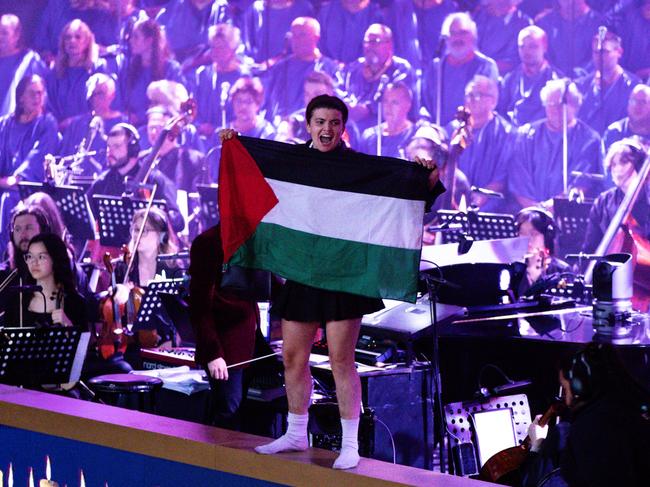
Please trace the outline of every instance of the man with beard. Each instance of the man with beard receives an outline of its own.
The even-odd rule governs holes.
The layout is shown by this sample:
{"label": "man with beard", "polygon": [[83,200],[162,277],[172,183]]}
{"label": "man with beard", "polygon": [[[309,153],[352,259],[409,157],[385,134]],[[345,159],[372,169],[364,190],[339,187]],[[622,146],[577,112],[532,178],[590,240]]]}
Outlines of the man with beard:
{"label": "man with beard", "polygon": [[[425,67],[423,75],[422,103],[427,109],[436,123],[443,126],[449,123],[453,119],[457,107],[464,104],[464,90],[466,85],[475,75],[479,74],[498,80],[498,69],[495,61],[476,50],[478,37],[476,24],[467,13],[461,12],[449,15],[443,23],[442,36],[448,36],[447,51],[441,56]],[[440,104],[438,106],[438,88],[441,92]]]}
{"label": "man with beard", "polygon": [[[127,180],[134,180],[140,169],[138,162],[138,157],[140,149],[138,131],[132,125],[125,123],[119,123],[112,128],[108,135],[107,142],[107,162],[108,168],[91,186],[88,191],[89,198],[95,195],[121,196],[129,190],[134,189],[128,187]],[[148,183],[157,185],[156,199],[163,199],[167,204],[167,211],[173,230],[179,233],[184,227],[184,220],[178,208],[175,197],[177,192],[175,184],[157,170],[153,170]]]}

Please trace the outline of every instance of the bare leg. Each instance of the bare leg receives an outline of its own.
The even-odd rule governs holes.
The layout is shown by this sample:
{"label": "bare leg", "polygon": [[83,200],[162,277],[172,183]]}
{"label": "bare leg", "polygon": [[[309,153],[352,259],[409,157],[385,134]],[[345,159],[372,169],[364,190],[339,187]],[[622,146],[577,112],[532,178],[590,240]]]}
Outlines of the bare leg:
{"label": "bare leg", "polygon": [[361,319],[345,320],[327,323],[327,337],[331,366],[335,381],[343,435],[340,455],[332,466],[337,469],[347,469],[356,467],[359,461],[358,446],[358,432],[361,398],[360,380],[355,363],[355,349],[359,334]]}
{"label": "bare leg", "polygon": [[287,451],[296,451],[305,450],[308,445],[307,431],[308,417],[308,410],[311,392],[311,376],[308,363],[312,345],[319,323],[307,323],[282,320],[283,342],[283,356],[285,371],[285,382],[289,407],[288,424],[287,432],[279,438],[268,444],[256,447],[254,451],[264,454],[272,454]]}

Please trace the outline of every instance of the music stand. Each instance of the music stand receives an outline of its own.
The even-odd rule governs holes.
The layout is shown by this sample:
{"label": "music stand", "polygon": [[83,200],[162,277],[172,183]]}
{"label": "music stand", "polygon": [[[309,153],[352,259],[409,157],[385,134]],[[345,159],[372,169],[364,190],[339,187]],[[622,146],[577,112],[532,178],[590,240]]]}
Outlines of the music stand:
{"label": "music stand", "polygon": [[582,248],[588,224],[589,215],[592,205],[591,203],[580,203],[563,198],[554,198],[554,211],[555,217],[560,233],[558,240],[560,250],[557,255],[579,252]]}
{"label": "music stand", "polygon": [[200,199],[200,205],[206,228],[208,228],[218,224],[220,220],[218,204],[218,185],[215,184],[207,185],[198,184],[197,187]]}
{"label": "music stand", "polygon": [[89,342],[90,333],[67,327],[40,328],[28,327],[0,329],[0,383],[12,385],[39,386],[43,384],[60,384],[79,381]]}
{"label": "music stand", "polygon": [[[130,237],[130,228],[134,213],[140,209],[145,209],[148,201],[136,199],[126,196],[119,197],[104,195],[93,195],[92,200],[92,207],[96,218],[99,224],[100,236],[100,241],[101,245],[112,247],[119,247],[129,242]],[[165,211],[167,206],[165,200],[154,200],[154,205]]]}
{"label": "music stand", "polygon": [[443,243],[451,243],[460,241],[463,234],[471,237],[475,240],[490,240],[517,237],[518,233],[516,228],[514,216],[509,214],[470,212],[467,213],[449,210],[439,210],[437,214],[441,224],[448,223],[460,223],[463,230],[444,232],[442,233]]}
{"label": "music stand", "polygon": [[95,237],[95,221],[93,217],[87,197],[83,188],[76,186],[54,186],[50,184],[46,184],[30,182],[20,182],[18,187],[21,200],[37,192],[42,192],[51,196],[56,203],[62,215],[65,224],[74,238],[79,241],[93,240]]}
{"label": "music stand", "polygon": [[163,306],[158,293],[178,295],[180,291],[180,287],[186,282],[186,278],[176,278],[150,282],[146,289],[133,327],[134,331],[156,329],[158,322],[167,320],[168,323],[172,321]]}

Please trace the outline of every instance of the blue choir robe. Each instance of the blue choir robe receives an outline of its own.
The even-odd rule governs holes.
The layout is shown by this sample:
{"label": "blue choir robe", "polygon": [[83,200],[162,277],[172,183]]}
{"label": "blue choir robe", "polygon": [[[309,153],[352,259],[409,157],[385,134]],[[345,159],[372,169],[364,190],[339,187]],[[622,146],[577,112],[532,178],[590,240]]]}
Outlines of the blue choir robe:
{"label": "blue choir robe", "polygon": [[[367,104],[369,111],[369,115],[361,120],[355,120],[362,133],[367,128],[377,124],[377,110],[378,102],[373,101],[380,84],[380,78],[370,81],[366,80],[363,74],[363,69],[365,65],[365,58],[361,58],[346,66],[340,76],[344,82],[341,88],[345,93],[346,100],[352,104]],[[417,113],[417,101],[415,97],[415,76],[410,64],[405,60],[393,55],[392,63],[384,72],[389,78],[389,82],[402,81],[410,88],[413,95],[413,104],[411,112],[413,116]]]}
{"label": "blue choir robe", "polygon": [[116,43],[119,35],[119,21],[116,16],[104,9],[76,9],[71,6],[70,0],[49,0],[41,15],[39,25],[34,38],[34,48],[40,52],[47,52],[56,53],[58,50],[60,34],[67,23],[75,19],[83,20],[95,35],[96,42],[101,45],[108,45]]}
{"label": "blue choir robe", "polygon": [[520,126],[544,118],[545,112],[540,96],[540,92],[548,80],[563,78],[562,73],[549,64],[535,76],[530,77],[525,75],[520,64],[502,79],[497,110],[500,114],[507,118],[515,125]]}
{"label": "blue choir robe", "polygon": [[37,74],[44,78],[47,72],[47,68],[37,53],[31,50],[24,50],[16,54],[10,56],[0,57],[0,116],[4,116],[14,112],[15,108],[15,90],[20,80],[24,77]]}
{"label": "blue choir robe", "polygon": [[577,70],[582,72],[592,59],[591,49],[593,36],[597,34],[598,27],[605,24],[605,20],[601,14],[592,10],[586,14],[572,22],[563,19],[557,10],[553,10],[539,19],[536,24],[547,33],[549,46],[548,55],[549,61],[568,76],[574,77]]}
{"label": "blue choir robe", "polygon": [[337,79],[338,64],[333,60],[324,56],[315,61],[303,61],[296,58],[292,55],[280,61],[269,70],[266,91],[266,116],[267,120],[273,120],[275,116],[287,116],[305,105],[303,92],[304,80],[311,72],[317,71],[326,73],[335,80]]}
{"label": "blue choir robe", "polygon": [[630,127],[629,122],[629,117],[625,117],[614,122],[609,125],[603,136],[604,154],[608,151],[610,146],[615,142],[623,139],[633,137],[638,139],[643,143],[650,146],[650,135],[642,136],[633,132]]}
{"label": "blue choir robe", "polygon": [[[62,139],[59,148],[58,154],[62,156],[67,156],[77,153],[82,140],[90,136],[89,126],[93,116],[89,113],[84,113],[73,118],[71,122],[68,126],[62,133]],[[89,157],[84,161],[82,174],[87,175],[98,174],[103,170],[101,161],[104,159],[102,156],[106,149],[106,144],[105,135],[110,132],[113,126],[119,123],[127,121],[125,115],[123,115],[110,119],[103,120],[103,128],[95,135],[92,143],[88,148],[89,151],[97,151],[98,155]]]}
{"label": "blue choir robe", "polygon": [[[59,141],[57,122],[51,114],[45,114],[40,116],[28,123],[20,123],[13,114],[0,118],[0,177],[16,176],[25,181],[34,182],[44,182],[44,157],[48,154],[55,154]],[[18,191],[2,191],[0,207],[0,228],[7,229],[10,222],[10,212],[20,200]],[[8,241],[8,232],[0,231],[0,248],[6,248]]]}
{"label": "blue choir robe", "polygon": [[361,11],[354,13],[347,11],[342,5],[340,0],[332,0],[331,2],[323,4],[318,17],[321,27],[321,37],[319,45],[324,55],[341,62],[348,63],[352,62],[363,55],[363,41],[364,33],[371,24],[383,22],[378,3],[371,2]]}
{"label": "blue choir robe", "polygon": [[[405,149],[411,139],[415,133],[417,127],[413,124],[407,129],[400,133],[393,135],[382,135],[382,141],[381,156],[400,158],[405,159]],[[363,132],[360,145],[360,151],[372,155],[377,155],[377,150],[378,128],[375,126],[367,129]],[[383,123],[381,128],[383,131]]]}
{"label": "blue choir robe", "polygon": [[577,116],[597,131],[602,134],[611,123],[626,116],[628,99],[633,89],[640,81],[634,74],[624,71],[613,85],[605,87],[601,103],[601,91],[598,81],[593,74],[579,79],[576,83],[583,96],[583,102]]}
{"label": "blue choir robe", "polygon": [[[547,128],[545,119],[522,126],[519,131],[510,163],[508,187],[513,195],[522,196],[540,202],[563,193],[562,131],[552,132]],[[600,136],[584,122],[578,120],[575,125],[568,130],[568,159],[569,187],[584,187],[595,196],[593,185],[570,176],[572,171],[602,174],[602,158]]]}
{"label": "blue choir robe", "polygon": [[[141,67],[133,83],[129,83],[129,61],[123,58],[120,60],[120,66],[118,70],[118,97],[120,110],[129,115],[131,122],[136,126],[146,122],[146,113],[150,103],[146,93],[147,88],[152,81],[154,81],[152,71],[150,67]],[[163,79],[177,82],[185,85],[185,80],[178,62],[172,59],[167,61],[164,71]]]}
{"label": "blue choir robe", "polygon": [[418,35],[418,19],[415,12],[415,7],[412,0],[392,0],[387,7],[383,9],[384,22],[391,30],[393,34],[393,40],[394,54],[407,60],[412,66],[417,67],[421,66],[421,62]]}
{"label": "blue choir robe", "polygon": [[[221,97],[221,91],[227,87],[222,84],[227,83],[232,86],[240,77],[250,75],[250,70],[248,66],[244,64],[240,65],[239,69],[228,72],[217,72],[215,64],[211,64],[198,67],[193,74],[188,77],[189,89],[197,103],[197,112],[196,125],[207,123],[219,128],[222,124]],[[233,115],[231,105],[226,102],[226,113],[227,123],[231,120]]]}
{"label": "blue choir robe", "polygon": [[[482,188],[487,188],[490,184],[501,183],[504,191],[507,184],[507,178],[508,166],[511,159],[515,137],[512,127],[504,118],[495,113],[493,119],[480,129],[473,129],[469,144],[461,154],[458,160],[458,167],[466,176],[470,184]],[[504,200],[490,198],[481,208],[482,211],[495,212],[504,209]],[[451,135],[458,124],[454,122],[448,131]]]}
{"label": "blue choir robe", "polygon": [[208,32],[213,5],[209,4],[199,11],[190,0],[171,0],[156,16],[157,22],[164,27],[168,42],[176,57],[181,62],[187,58],[198,53],[207,47],[208,41]]}
{"label": "blue choir robe", "polygon": [[[208,140],[207,144],[210,148],[206,155],[206,158],[209,169],[210,178],[211,182],[218,182],[219,168],[219,164],[221,156],[221,149],[222,145],[217,130]],[[274,140],[276,136],[276,131],[275,127],[259,115],[257,125],[249,130],[243,132],[239,132],[240,135],[257,138],[270,140]]]}
{"label": "blue choir robe", "polygon": [[257,0],[245,11],[244,18],[243,38],[249,55],[257,62],[263,62],[271,58],[288,54],[290,50],[287,40],[287,35],[294,19],[305,16],[314,18],[315,14],[312,4],[306,0],[294,0],[292,5],[287,8],[278,9],[272,8],[265,8],[264,0]]}
{"label": "blue choir robe", "polygon": [[485,8],[480,8],[473,16],[477,25],[478,35],[478,49],[487,56],[493,59],[498,63],[502,63],[508,66],[507,72],[519,63],[518,44],[518,35],[520,30],[530,25],[532,21],[527,15],[519,10],[502,17],[493,16],[488,14]]}
{"label": "blue choir robe", "polygon": [[424,67],[430,63],[434,58],[439,57],[442,53],[440,46],[441,30],[444,19],[450,14],[458,10],[455,0],[443,0],[441,4],[425,9],[414,7],[415,14],[417,19],[417,37],[419,44],[421,62],[420,66]]}
{"label": "blue choir robe", "polygon": [[[444,56],[441,63],[442,81],[441,125],[446,125],[454,118],[458,106],[464,105],[465,89],[468,82],[476,75],[484,75],[496,81],[498,80],[498,70],[495,61],[476,50],[474,58],[468,62],[461,65],[453,65],[448,62],[448,55]],[[431,117],[435,122],[436,110],[438,67],[440,60],[439,58],[428,64],[423,74],[422,99],[422,104],[428,111]]]}
{"label": "blue choir robe", "polygon": [[89,69],[82,67],[68,67],[60,78],[55,68],[51,69],[46,78],[46,82],[48,99],[48,107],[51,112],[57,119],[60,122],[68,118],[87,112],[89,107],[86,96],[87,92],[86,84],[89,77],[96,73],[106,73],[106,65],[104,60],[100,59],[94,66]]}
{"label": "blue choir robe", "polygon": [[644,19],[637,6],[633,5],[626,10],[620,28],[616,31],[622,38],[623,56],[621,60],[621,65],[626,69],[632,72],[636,72],[643,69],[650,69],[650,20]]}

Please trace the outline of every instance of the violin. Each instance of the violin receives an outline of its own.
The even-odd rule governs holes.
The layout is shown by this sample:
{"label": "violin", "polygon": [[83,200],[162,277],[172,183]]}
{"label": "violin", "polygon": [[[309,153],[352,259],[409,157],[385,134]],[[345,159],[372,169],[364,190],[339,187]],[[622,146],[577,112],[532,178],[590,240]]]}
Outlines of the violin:
{"label": "violin", "polygon": [[119,352],[124,353],[127,347],[127,339],[123,325],[122,320],[124,305],[119,305],[115,297],[117,290],[117,285],[115,272],[110,253],[104,253],[104,264],[106,269],[111,276],[112,293],[100,301],[100,313],[103,323],[97,346],[100,354],[105,360]]}
{"label": "violin", "polygon": [[196,118],[197,110],[197,103],[194,99],[190,98],[181,104],[180,108],[181,112],[177,116],[173,117],[169,120],[161,131],[149,154],[144,159],[136,176],[128,181],[128,187],[134,189],[132,193],[139,193],[148,200],[149,194],[139,191],[140,188],[147,187],[150,181],[151,175],[158,166],[162,157],[160,153],[165,140],[173,141],[179,136],[182,130]]}
{"label": "violin", "polygon": [[[531,448],[531,441],[530,436],[527,436],[521,445],[508,448],[497,453],[488,459],[481,469],[479,479],[504,485],[518,485],[517,472],[528,456]],[[544,427],[552,421],[565,410],[566,406],[562,401],[557,401],[551,405],[538,422],[539,426]]]}
{"label": "violin", "polygon": [[444,179],[443,183],[449,190],[445,196],[445,203],[443,207],[456,210],[459,208],[459,201],[456,201],[456,172],[458,165],[458,161],[462,153],[467,147],[471,140],[471,132],[472,126],[470,110],[463,106],[458,106],[455,118],[458,122],[458,126],[454,131],[451,138],[449,146],[449,152],[445,166]]}

